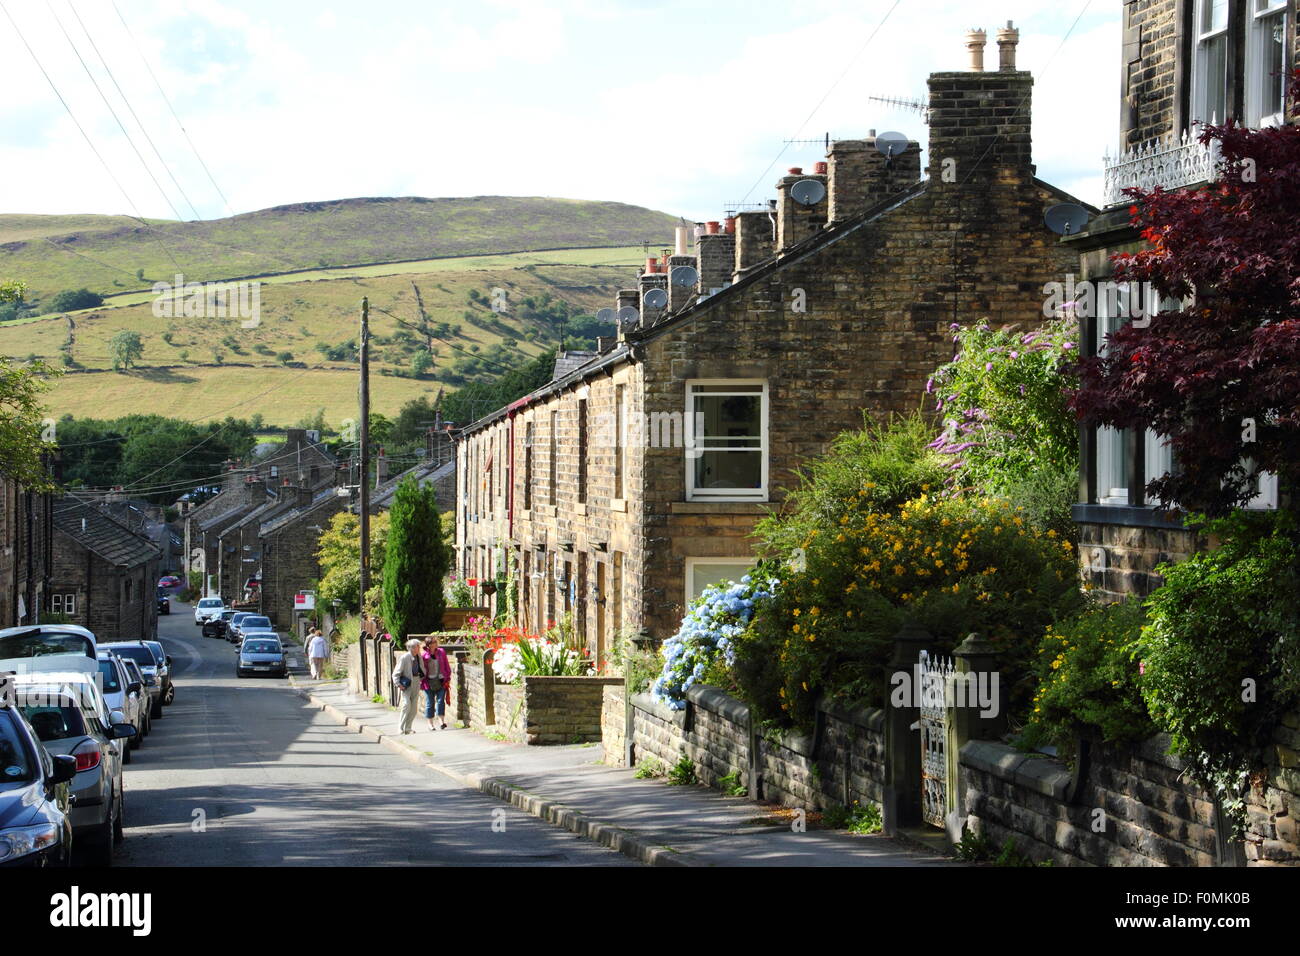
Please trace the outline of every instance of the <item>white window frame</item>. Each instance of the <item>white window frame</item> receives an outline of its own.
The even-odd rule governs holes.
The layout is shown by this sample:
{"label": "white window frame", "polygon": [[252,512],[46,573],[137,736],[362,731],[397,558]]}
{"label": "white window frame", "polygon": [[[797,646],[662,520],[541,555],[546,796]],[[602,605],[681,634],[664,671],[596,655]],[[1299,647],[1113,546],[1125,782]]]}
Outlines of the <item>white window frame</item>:
{"label": "white window frame", "polygon": [[[1274,77],[1264,71],[1263,60],[1268,44],[1265,38],[1268,19],[1281,18],[1284,41],[1284,55],[1283,72],[1285,73],[1285,49],[1288,30],[1289,0],[1267,0],[1264,9],[1257,9],[1258,0],[1249,0],[1248,20],[1243,77],[1245,85],[1247,125],[1261,128],[1279,126],[1283,124],[1285,107],[1286,76]],[[1265,115],[1261,113],[1264,93],[1269,84],[1280,84],[1283,92],[1282,108],[1275,112]]]}
{"label": "white window frame", "polygon": [[[1223,122],[1227,115],[1207,114],[1207,79],[1205,72],[1207,61],[1202,51],[1204,45],[1210,41],[1222,37],[1225,47],[1230,46],[1231,9],[1227,1],[1223,2],[1226,10],[1224,25],[1218,28],[1203,29],[1204,16],[1213,0],[1197,0],[1194,10],[1192,72],[1193,80],[1192,111],[1194,119],[1202,123]],[[1226,57],[1225,53],[1224,101],[1225,114],[1228,109],[1227,94],[1229,78],[1226,74]]]}
{"label": "white window frame", "polygon": [[[686,480],[686,501],[767,501],[769,496],[769,468],[770,436],[769,432],[770,390],[766,379],[693,379],[687,381],[686,388],[683,433],[688,447],[684,449]],[[760,398],[760,442],[758,450],[761,460],[761,486],[756,489],[700,489],[695,486],[695,464],[699,456],[709,449],[700,444],[705,437],[695,435],[694,401],[697,387],[737,386],[739,390],[733,393],[712,391],[704,394],[748,396],[758,394]],[[760,391],[753,391],[756,385]]]}
{"label": "white window frame", "polygon": [[[698,595],[692,593],[695,568],[701,565],[723,565],[738,566],[746,563],[746,558],[742,556],[730,556],[728,557],[686,557],[685,562],[685,570],[683,590],[684,598],[683,606],[688,608]],[[756,556],[749,556],[746,573],[750,573],[757,564]]]}

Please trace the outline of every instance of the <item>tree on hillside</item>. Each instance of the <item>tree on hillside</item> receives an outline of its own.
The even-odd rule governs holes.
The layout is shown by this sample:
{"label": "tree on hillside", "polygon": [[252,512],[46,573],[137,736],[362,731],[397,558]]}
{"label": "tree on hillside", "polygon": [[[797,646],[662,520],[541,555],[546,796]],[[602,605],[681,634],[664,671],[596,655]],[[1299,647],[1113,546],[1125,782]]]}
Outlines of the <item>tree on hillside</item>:
{"label": "tree on hillside", "polygon": [[[1150,248],[1117,257],[1117,279],[1152,282],[1161,295],[1196,300],[1190,307],[1151,316],[1148,326],[1132,323],[1109,336],[1105,355],[1085,362],[1075,409],[1087,420],[1118,428],[1150,428],[1167,438],[1180,466],[1177,473],[1152,481],[1149,492],[1190,509],[1219,515],[1253,498],[1257,471],[1275,472],[1291,488],[1300,476],[1300,234],[1295,225],[1295,210],[1300,209],[1300,126],[1252,129],[1229,123],[1204,128],[1202,143],[1219,142],[1222,158],[1218,181],[1202,189],[1173,192],[1128,190],[1138,203],[1130,210]],[[1299,70],[1291,80],[1290,98],[1300,97]]]}
{"label": "tree on hillside", "polygon": [[103,304],[103,296],[93,292],[84,287],[77,290],[63,290],[56,294],[50,301],[49,310],[55,312],[67,312],[97,307]]}
{"label": "tree on hillside", "polygon": [[114,335],[109,343],[109,348],[114,370],[117,371],[131,368],[139,358],[143,355],[144,347],[141,337],[137,332],[129,330],[121,330]]}
{"label": "tree on hillside", "polygon": [[381,616],[390,633],[398,640],[411,633],[430,633],[441,629],[445,602],[443,582],[451,563],[442,537],[442,527],[433,484],[422,486],[410,476],[398,485],[390,512],[390,522],[383,576]]}

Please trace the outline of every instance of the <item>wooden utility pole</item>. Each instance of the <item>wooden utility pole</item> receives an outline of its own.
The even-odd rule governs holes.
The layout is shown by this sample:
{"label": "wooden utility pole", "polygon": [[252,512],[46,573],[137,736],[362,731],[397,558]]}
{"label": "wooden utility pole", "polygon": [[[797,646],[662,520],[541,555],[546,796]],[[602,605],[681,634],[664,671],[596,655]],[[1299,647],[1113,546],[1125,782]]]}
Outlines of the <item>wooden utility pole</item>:
{"label": "wooden utility pole", "polygon": [[360,546],[360,568],[359,579],[361,608],[364,609],[365,596],[370,587],[369,522],[369,413],[370,407],[369,384],[369,340],[368,297],[363,297],[361,309],[359,348],[360,352],[360,377],[359,394],[360,416],[360,465],[359,488]]}

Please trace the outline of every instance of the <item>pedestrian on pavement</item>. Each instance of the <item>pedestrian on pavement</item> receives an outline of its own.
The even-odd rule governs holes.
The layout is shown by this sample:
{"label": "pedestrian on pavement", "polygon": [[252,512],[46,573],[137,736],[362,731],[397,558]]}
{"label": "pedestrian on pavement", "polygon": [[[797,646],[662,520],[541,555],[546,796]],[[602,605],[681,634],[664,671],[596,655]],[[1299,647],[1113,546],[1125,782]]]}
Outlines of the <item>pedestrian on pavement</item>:
{"label": "pedestrian on pavement", "polygon": [[423,677],[422,663],[419,656],[421,649],[421,641],[412,637],[406,644],[406,652],[399,657],[393,670],[392,679],[401,695],[400,730],[403,735],[411,734],[421,692],[420,688]]}
{"label": "pedestrian on pavement", "polygon": [[426,698],[425,715],[429,722],[429,729],[447,729],[445,718],[446,703],[449,696],[451,672],[447,655],[436,635],[428,635],[425,640],[421,655],[425,676],[421,686]]}
{"label": "pedestrian on pavement", "polygon": [[318,680],[323,679],[325,663],[329,653],[329,643],[322,634],[318,627],[312,631],[308,640],[306,650],[309,661],[311,677]]}

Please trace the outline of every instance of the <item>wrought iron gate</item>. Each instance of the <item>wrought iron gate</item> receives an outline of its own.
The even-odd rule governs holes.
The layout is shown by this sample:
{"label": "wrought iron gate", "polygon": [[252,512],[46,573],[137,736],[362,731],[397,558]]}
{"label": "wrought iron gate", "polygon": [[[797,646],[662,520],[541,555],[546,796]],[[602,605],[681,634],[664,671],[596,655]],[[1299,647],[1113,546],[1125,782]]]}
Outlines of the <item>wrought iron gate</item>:
{"label": "wrought iron gate", "polygon": [[947,756],[948,724],[947,688],[954,669],[951,659],[933,656],[923,649],[919,654],[918,681],[920,696],[919,715],[922,780],[922,818],[927,823],[943,829],[947,812],[948,766]]}

